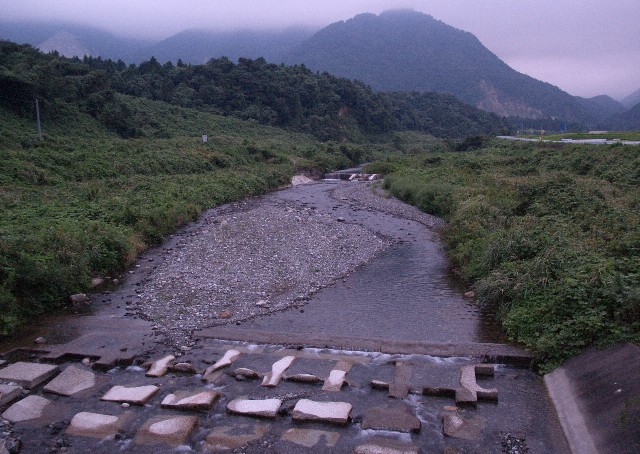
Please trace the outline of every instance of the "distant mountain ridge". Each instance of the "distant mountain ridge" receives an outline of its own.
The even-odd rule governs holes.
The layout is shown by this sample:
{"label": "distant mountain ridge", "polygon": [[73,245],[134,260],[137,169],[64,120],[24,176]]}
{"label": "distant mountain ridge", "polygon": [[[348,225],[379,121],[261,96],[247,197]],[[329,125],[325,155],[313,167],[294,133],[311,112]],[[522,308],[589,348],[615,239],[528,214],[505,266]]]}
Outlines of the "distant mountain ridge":
{"label": "distant mountain ridge", "polygon": [[624,106],[630,109],[639,103],[640,103],[640,89],[639,89],[634,92],[623,99],[621,102]]}
{"label": "distant mountain ridge", "polygon": [[316,30],[303,27],[292,27],[282,30],[241,30],[222,32],[199,30],[186,30],[152,45],[138,49],[131,55],[133,62],[139,62],[147,60],[153,56],[161,62],[170,61],[175,62],[179,59],[186,63],[201,64],[207,62],[210,58],[227,57],[236,62],[240,57],[253,59],[262,57],[271,62],[281,62],[295,47],[313,34]]}
{"label": "distant mountain ridge", "polygon": [[234,61],[241,57],[256,59],[260,56],[273,63],[302,64],[314,70],[359,80],[381,91],[413,91],[452,94],[464,102],[502,116],[536,119],[540,122],[558,125],[570,123],[588,128],[610,128],[608,118],[622,114],[637,97],[640,103],[640,90],[626,98],[622,104],[604,95],[588,99],[573,96],[552,85],[515,71],[490,51],[472,34],[452,27],[428,15],[410,10],[394,10],[378,14],[360,14],[351,19],[334,23],[314,33],[313,29],[292,27],[284,30],[241,30],[222,32],[195,30],[187,30],[158,42],[120,38],[103,30],[66,23],[47,24],[0,22],[0,38],[40,46],[44,51],[56,50],[63,55],[89,55],[132,63],[139,63],[154,57],[162,63],[169,61],[200,64],[214,58],[225,56]]}
{"label": "distant mountain ridge", "polygon": [[452,27],[428,15],[410,10],[394,10],[378,14],[360,14],[351,19],[329,25],[304,42],[287,57],[286,64],[303,63],[312,69],[361,80],[378,90],[432,91],[452,94],[470,104],[501,115],[528,118],[556,118],[593,125],[606,116],[593,111],[594,105],[587,105],[559,88],[515,71],[491,52],[472,34]]}

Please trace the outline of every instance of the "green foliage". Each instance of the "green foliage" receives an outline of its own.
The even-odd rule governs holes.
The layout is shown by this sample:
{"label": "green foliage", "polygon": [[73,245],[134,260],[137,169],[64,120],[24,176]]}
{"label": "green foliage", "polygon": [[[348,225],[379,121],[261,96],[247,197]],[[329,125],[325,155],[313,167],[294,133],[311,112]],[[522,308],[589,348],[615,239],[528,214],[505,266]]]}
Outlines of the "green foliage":
{"label": "green foliage", "polygon": [[443,234],[451,258],[475,288],[478,301],[496,314],[510,337],[540,355],[542,369],[547,370],[590,345],[601,345],[621,341],[640,341],[640,180],[640,147],[628,146],[619,147],[530,143],[522,144],[493,141],[483,148],[462,152],[426,153],[394,160],[395,170],[384,182],[393,194],[429,212],[446,217],[448,224]]}
{"label": "green foliage", "polygon": [[[65,304],[68,295],[88,290],[92,276],[119,273],[132,263],[139,252],[159,242],[178,227],[197,218],[204,209],[277,188],[287,183],[294,170],[293,159],[297,150],[305,152],[308,167],[313,170],[324,157],[330,144],[322,144],[310,137],[235,119],[114,93],[112,99],[127,110],[126,124],[147,138],[124,139],[107,124],[77,108],[77,104],[57,101],[55,114],[44,118],[44,142],[37,141],[33,120],[18,112],[0,107],[0,242],[0,336],[9,333],[16,324]],[[353,158],[364,157],[363,149],[333,145],[330,164],[352,164],[346,154]],[[207,144],[201,141],[202,131],[210,134]]]}
{"label": "green foliage", "polygon": [[492,134],[507,126],[502,119],[462,103],[453,97],[428,93],[376,93],[362,83],[332,76],[326,73],[317,74],[302,66],[271,65],[261,58],[254,60],[242,58],[236,64],[227,58],[213,59],[202,65],[162,65],[155,59],[127,67],[120,63],[91,57],[68,59],[52,54],[45,55],[28,46],[21,46],[0,40],[0,81],[12,94],[9,104],[12,109],[29,112],[34,95],[41,98],[46,105],[45,114],[51,116],[62,103],[71,103],[123,137],[146,137],[145,124],[132,124],[130,119],[134,114],[121,95],[163,102],[179,107],[190,108],[258,122],[262,124],[311,134],[323,141],[363,142],[376,136],[411,130],[430,133],[439,136],[455,137],[473,134]]}

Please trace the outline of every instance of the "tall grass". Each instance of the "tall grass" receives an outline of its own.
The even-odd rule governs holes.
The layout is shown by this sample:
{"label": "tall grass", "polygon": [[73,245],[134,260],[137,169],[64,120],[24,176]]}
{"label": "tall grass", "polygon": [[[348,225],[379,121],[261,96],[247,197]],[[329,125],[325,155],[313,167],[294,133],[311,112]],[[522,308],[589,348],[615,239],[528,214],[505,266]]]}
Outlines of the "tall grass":
{"label": "tall grass", "polygon": [[[91,278],[97,275],[111,275],[128,267],[140,252],[159,242],[178,227],[196,219],[207,208],[278,188],[287,183],[296,169],[294,162],[302,162],[307,169],[323,170],[352,163],[349,155],[357,152],[359,147],[320,143],[311,137],[243,121],[123,96],[131,116],[128,120],[140,137],[126,140],[109,131],[89,116],[66,104],[56,105],[56,112],[43,112],[44,141],[36,141],[34,120],[0,109],[0,307],[0,335],[10,333],[16,324],[65,304],[68,295],[89,289]],[[201,134],[209,134],[208,142],[202,143]]]}
{"label": "tall grass", "polygon": [[486,148],[464,152],[428,153],[405,158],[385,180],[386,187],[395,195],[431,213],[445,217],[449,221],[444,236],[450,257],[466,279],[473,283],[479,303],[495,312],[510,337],[540,355],[542,369],[549,369],[591,345],[603,345],[620,341],[640,341],[640,147],[545,144],[521,144],[495,142]]}

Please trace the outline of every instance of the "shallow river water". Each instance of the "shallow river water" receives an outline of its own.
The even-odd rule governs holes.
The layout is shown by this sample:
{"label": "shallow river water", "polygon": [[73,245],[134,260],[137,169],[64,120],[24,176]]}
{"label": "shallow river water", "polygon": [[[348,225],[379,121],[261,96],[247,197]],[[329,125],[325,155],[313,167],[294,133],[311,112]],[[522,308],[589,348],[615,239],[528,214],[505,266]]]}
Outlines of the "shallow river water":
{"label": "shallow river water", "polygon": [[[465,297],[450,274],[449,265],[436,232],[422,223],[375,210],[370,210],[348,197],[349,193],[344,186],[365,184],[332,180],[326,180],[319,183],[301,186],[281,191],[272,195],[283,200],[301,203],[349,223],[357,223],[377,233],[394,239],[395,243],[374,260],[358,269],[345,279],[320,291],[302,309],[292,309],[242,323],[242,328],[341,336],[436,342],[501,342],[505,339],[498,326],[489,316],[483,315],[476,305]],[[331,197],[334,191],[344,197]]]}

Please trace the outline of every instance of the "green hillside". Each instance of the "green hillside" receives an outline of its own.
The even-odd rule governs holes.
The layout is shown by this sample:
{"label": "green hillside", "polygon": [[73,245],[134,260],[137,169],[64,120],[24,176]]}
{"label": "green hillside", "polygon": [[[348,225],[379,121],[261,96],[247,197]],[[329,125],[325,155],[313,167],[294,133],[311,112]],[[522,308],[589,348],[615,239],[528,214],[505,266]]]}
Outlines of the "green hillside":
{"label": "green hillside", "polygon": [[[133,263],[138,253],[155,244],[178,227],[193,220],[207,208],[278,188],[287,183],[295,171],[314,174],[367,161],[394,151],[398,147],[420,149],[434,139],[421,131],[434,131],[442,136],[491,131],[502,126],[501,120],[448,97],[434,95],[376,94],[361,84],[296,67],[272,66],[261,60],[241,60],[237,65],[226,59],[213,60],[205,65],[160,65],[155,59],[137,66],[91,58],[82,60],[42,54],[29,46],[0,41],[0,287],[0,334],[5,334],[30,317],[63,306],[71,294],[89,290],[91,278],[120,272]],[[38,99],[44,140],[37,140],[34,103]]]}
{"label": "green hillside", "polygon": [[423,13],[407,10],[385,11],[379,15],[361,14],[349,20],[337,22],[326,27],[304,42],[288,56],[286,62],[292,64],[303,63],[312,69],[360,80],[377,90],[390,91],[429,91],[452,94],[464,102],[501,115],[536,119],[556,117],[564,121],[593,125],[608,115],[599,111],[597,105],[572,96],[556,87],[515,71],[489,50],[472,34],[452,27]]}
{"label": "green hillside", "polygon": [[[0,101],[13,111],[29,109],[35,95],[41,98],[48,112],[55,112],[56,102],[72,103],[124,137],[137,137],[143,135],[139,123],[129,122],[126,108],[115,94],[124,94],[243,119],[253,119],[263,124],[311,134],[322,140],[361,141],[396,131],[411,130],[451,137],[463,137],[471,133],[497,133],[508,126],[501,118],[465,105],[452,97],[432,94],[404,94],[400,100],[392,94],[374,92],[366,85],[325,74],[316,74],[301,66],[290,67],[269,64],[263,59],[254,60],[242,59],[236,64],[225,58],[210,61],[204,65],[160,64],[155,58],[136,66],[98,58],[68,59],[51,54],[45,55],[28,46],[21,46],[8,42],[0,42]],[[420,105],[427,104],[448,115],[432,115],[434,109],[424,110]]]}
{"label": "green hillside", "polygon": [[509,336],[539,355],[543,369],[550,369],[591,345],[603,345],[623,341],[640,342],[640,146],[570,145],[549,143],[518,143],[477,138],[444,152],[418,153],[409,157],[391,157],[374,165],[376,169],[390,172],[384,184],[393,194],[423,210],[447,218],[448,224],[443,233],[449,255],[462,277],[472,284],[478,301],[485,309],[495,313]]}

